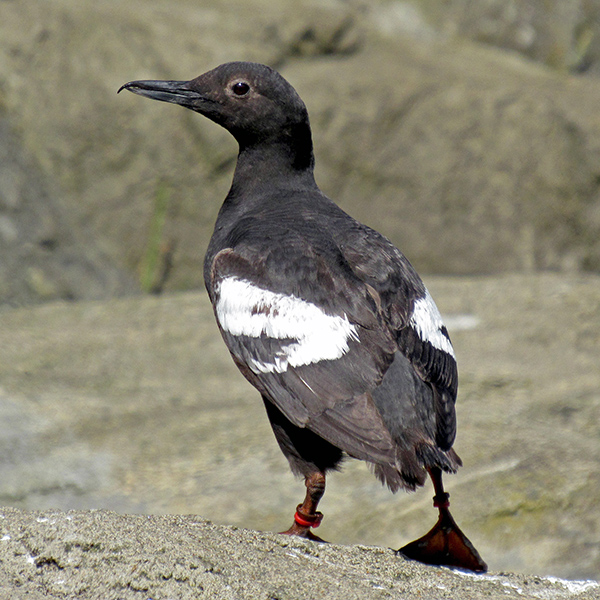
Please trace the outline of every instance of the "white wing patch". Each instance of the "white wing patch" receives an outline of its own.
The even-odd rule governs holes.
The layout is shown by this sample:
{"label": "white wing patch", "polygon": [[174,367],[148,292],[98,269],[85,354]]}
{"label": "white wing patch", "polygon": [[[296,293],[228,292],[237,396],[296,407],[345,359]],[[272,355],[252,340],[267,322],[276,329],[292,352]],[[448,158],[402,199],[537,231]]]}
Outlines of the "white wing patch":
{"label": "white wing patch", "polygon": [[223,330],[233,335],[257,338],[264,336],[278,340],[292,340],[283,346],[266,362],[252,359],[249,365],[252,370],[263,373],[283,373],[290,367],[297,367],[325,360],[337,360],[349,351],[349,340],[359,340],[356,326],[350,323],[347,316],[329,315],[314,304],[291,295],[272,292],[256,286],[250,282],[236,277],[226,277],[216,288],[216,316]]}
{"label": "white wing patch", "polygon": [[440,313],[430,293],[426,289],[426,296],[415,301],[412,315],[410,319],[410,324],[417,332],[421,339],[429,343],[436,348],[455,357],[454,351],[451,342],[442,330],[444,326]]}

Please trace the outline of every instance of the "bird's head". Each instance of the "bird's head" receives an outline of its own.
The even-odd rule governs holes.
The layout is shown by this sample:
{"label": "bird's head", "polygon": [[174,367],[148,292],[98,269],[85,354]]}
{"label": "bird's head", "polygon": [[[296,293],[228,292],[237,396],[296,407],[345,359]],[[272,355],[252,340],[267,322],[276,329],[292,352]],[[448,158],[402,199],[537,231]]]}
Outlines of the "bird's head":
{"label": "bird's head", "polygon": [[244,62],[229,62],[188,81],[158,81],[152,80],[132,81],[125,84],[118,90],[126,89],[136,94],[162,101],[178,104],[200,113],[227,129],[238,141],[244,147],[285,137],[310,134],[306,107],[294,88],[278,73],[266,65]]}

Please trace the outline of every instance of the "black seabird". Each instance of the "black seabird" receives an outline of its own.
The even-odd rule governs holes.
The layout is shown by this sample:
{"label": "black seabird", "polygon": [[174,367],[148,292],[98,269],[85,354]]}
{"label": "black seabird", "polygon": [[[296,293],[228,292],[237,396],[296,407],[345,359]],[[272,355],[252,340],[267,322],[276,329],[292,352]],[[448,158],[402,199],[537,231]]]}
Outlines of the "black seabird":
{"label": "black seabird", "polygon": [[310,530],[320,524],[322,514],[316,510],[325,489],[325,473],[339,466],[344,455],[370,462],[377,477],[394,491],[423,485],[429,472],[435,489],[434,505],[439,509],[439,521],[427,535],[399,550],[405,555],[423,562],[483,571],[487,567],[451,517],[442,483],[442,471],[455,472],[462,462],[452,448],[456,431],[457,365],[448,332],[425,285],[404,255],[384,236],[353,219],[321,192],[313,177],[314,157],[307,108],[291,85],[273,69],[256,63],[228,62],[190,81],[131,81],[120,88],[154,99],[178,104],[202,114],[227,129],[240,145],[232,186],[220,210],[205,259],[203,276],[221,333],[238,368],[262,396],[276,438],[294,473],[304,476],[307,490],[304,502],[297,507],[292,527],[286,533],[319,540]]}

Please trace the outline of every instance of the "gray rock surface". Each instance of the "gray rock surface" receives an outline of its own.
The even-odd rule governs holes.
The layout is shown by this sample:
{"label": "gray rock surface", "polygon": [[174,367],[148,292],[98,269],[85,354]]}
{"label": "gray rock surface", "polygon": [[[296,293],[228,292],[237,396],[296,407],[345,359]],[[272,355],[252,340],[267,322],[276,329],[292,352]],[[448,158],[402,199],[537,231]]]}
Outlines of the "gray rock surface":
{"label": "gray rock surface", "polygon": [[312,599],[365,600],[391,598],[442,600],[471,600],[509,598],[555,600],[569,599],[590,600],[598,598],[600,584],[592,581],[575,581],[494,573],[478,576],[421,565],[396,556],[393,551],[376,547],[326,545],[248,530],[217,526],[197,517],[122,515],[103,511],[83,512],[47,511],[36,513],[0,508],[0,598],[9,600],[16,597],[33,599],[72,598],[107,600],[165,599],[274,600],[307,600]]}
{"label": "gray rock surface", "polygon": [[[27,0],[3,3],[0,24],[0,101],[12,126],[22,137],[23,146],[58,190],[72,223],[89,231],[89,236],[115,263],[150,288],[167,273],[166,289],[187,289],[202,285],[198,262],[230,182],[236,151],[235,143],[222,129],[189,111],[114,93],[125,80],[148,78],[186,79],[227,60],[254,59],[277,66],[304,97],[312,117],[320,186],[346,209],[392,238],[422,272],[468,274],[549,269],[553,270],[600,270],[600,207],[598,190],[600,155],[600,82],[597,77],[569,75],[564,69],[551,69],[512,52],[491,47],[476,31],[491,27],[501,41],[506,32],[531,25],[547,47],[573,37],[580,23],[591,23],[582,37],[594,41],[593,2],[537,2],[511,2],[501,11],[501,2],[356,2],[304,0],[276,5],[270,0],[215,0],[201,4],[179,0],[166,5],[158,0],[135,3]],[[531,56],[547,61],[537,50]]]}
{"label": "gray rock surface", "polygon": [[428,21],[436,30],[449,36],[470,39],[482,43],[511,50],[557,69],[596,74],[600,73],[600,2],[596,0],[560,0],[556,1],[538,0],[485,0],[481,1],[463,0],[418,0],[409,3],[418,10],[422,19]]}
{"label": "gray rock surface", "polygon": [[[290,526],[293,510],[304,494],[303,483],[293,478],[273,438],[259,396],[237,372],[221,340],[205,294],[187,293],[99,302],[60,303],[0,311],[0,504],[25,509],[110,509],[128,513],[197,514],[216,523],[278,532]],[[457,450],[465,462],[458,475],[446,477],[454,516],[494,571],[506,570],[579,579],[600,579],[600,513],[597,500],[600,494],[600,279],[596,276],[537,275],[476,278],[433,278],[426,281],[447,320],[458,356],[460,376]],[[425,533],[435,522],[431,488],[393,495],[378,483],[363,463],[348,460],[342,472],[331,475],[322,505],[325,518],[318,532],[330,542],[397,548]]]}
{"label": "gray rock surface", "polygon": [[20,305],[59,299],[75,300],[104,298],[134,293],[137,287],[133,277],[123,268],[117,267],[90,237],[87,229],[70,218],[69,213],[61,203],[60,196],[49,177],[45,176],[35,161],[27,152],[17,134],[11,130],[8,118],[0,116],[0,302]]}

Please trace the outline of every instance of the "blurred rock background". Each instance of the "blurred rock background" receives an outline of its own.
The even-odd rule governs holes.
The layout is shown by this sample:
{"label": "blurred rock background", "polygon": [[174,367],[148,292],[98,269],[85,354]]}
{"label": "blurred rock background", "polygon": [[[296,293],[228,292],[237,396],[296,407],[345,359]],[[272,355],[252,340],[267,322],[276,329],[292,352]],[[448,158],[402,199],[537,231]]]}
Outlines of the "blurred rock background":
{"label": "blurred rock background", "polygon": [[[219,338],[202,286],[200,263],[235,162],[236,145],[226,132],[192,112],[114,92],[132,79],[189,79],[227,60],[255,60],[276,66],[302,95],[311,114],[320,187],[350,213],[389,236],[424,275],[448,322],[458,353],[461,376],[458,448],[466,467],[448,481],[456,517],[493,568],[572,577],[600,577],[600,192],[600,0],[310,1],[221,0],[157,2],[0,0],[0,503],[21,508],[110,508],[128,512],[196,513],[219,522],[273,530],[286,528],[304,487],[293,480],[273,440],[257,395],[236,373]],[[430,490],[395,497],[380,487],[361,464],[349,463],[343,474],[333,477],[324,504],[323,536],[338,542],[398,546],[423,533],[434,522]]]}

